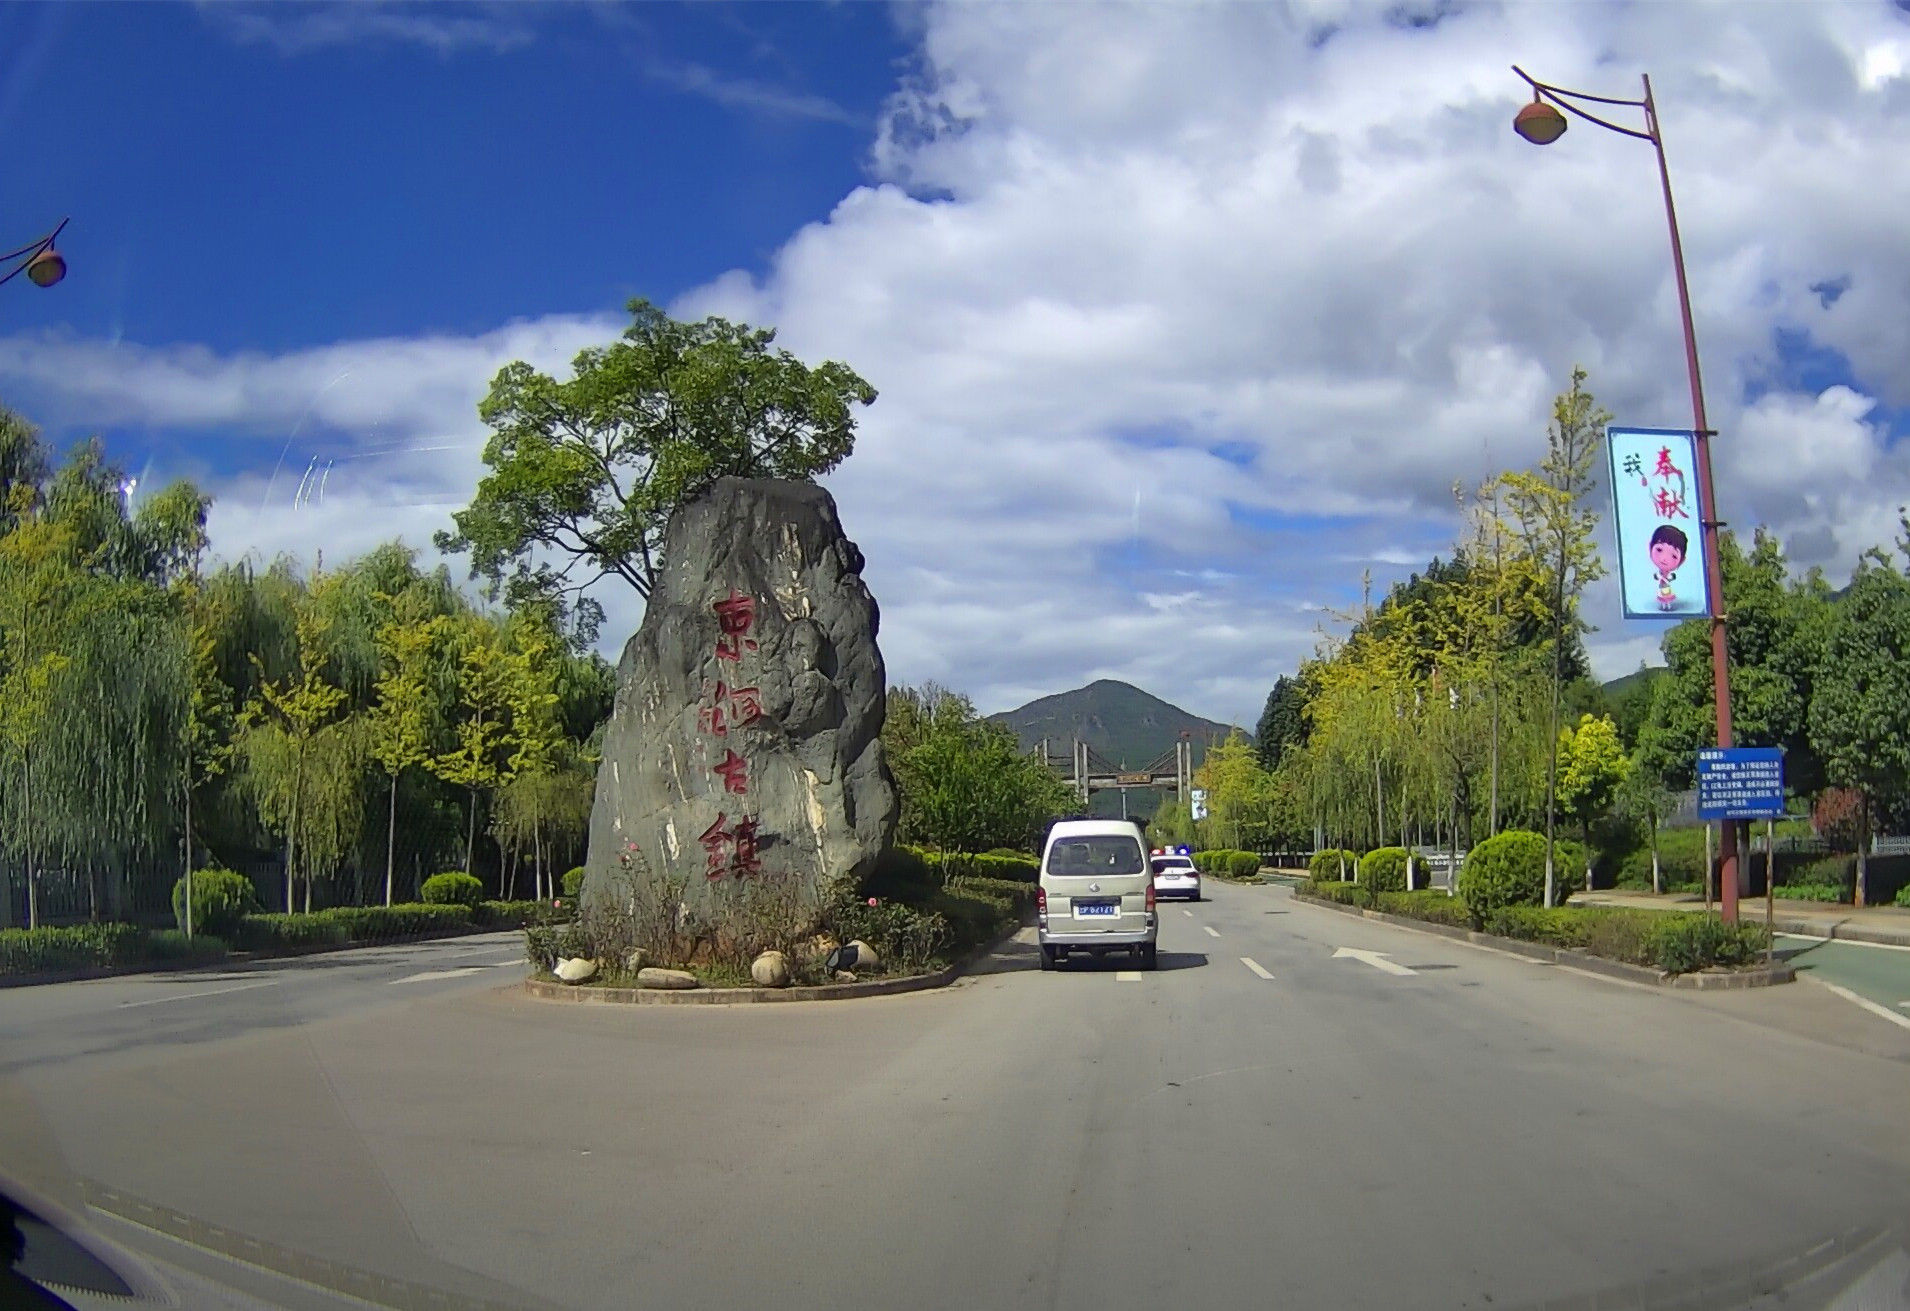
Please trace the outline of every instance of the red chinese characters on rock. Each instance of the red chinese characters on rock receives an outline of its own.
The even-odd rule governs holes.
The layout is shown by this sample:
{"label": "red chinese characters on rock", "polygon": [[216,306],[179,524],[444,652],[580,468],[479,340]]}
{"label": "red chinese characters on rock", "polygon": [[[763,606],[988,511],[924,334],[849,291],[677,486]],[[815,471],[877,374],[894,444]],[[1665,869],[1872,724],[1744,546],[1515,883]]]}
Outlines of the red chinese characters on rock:
{"label": "red chinese characters on rock", "polygon": [[755,598],[732,588],[729,597],[713,604],[712,608],[718,617],[720,629],[714,650],[717,658],[734,662],[740,661],[744,652],[758,649],[757,641],[748,635],[753,627],[755,611]]}
{"label": "red chinese characters on rock", "polygon": [[[754,878],[762,873],[757,819],[745,817],[732,820],[725,811],[699,837],[706,856],[705,875],[711,880]],[[727,740],[731,729],[744,727],[766,719],[758,686],[733,686],[719,679],[707,701],[698,707],[698,725],[706,735]],[[752,635],[757,599],[732,587],[727,597],[712,604],[720,628],[713,651],[717,659],[737,663],[760,646]],[[745,797],[750,792],[750,767],[748,759],[726,744],[721,758],[710,770],[721,782],[723,795]]]}
{"label": "red chinese characters on rock", "polygon": [[706,876],[711,880],[720,880],[727,875],[736,878],[754,877],[763,871],[758,851],[757,823],[754,819],[740,818],[731,823],[726,814],[720,813],[715,822],[698,838],[706,853]]}
{"label": "red chinese characters on rock", "polygon": [[726,737],[731,727],[741,727],[756,723],[764,718],[760,693],[756,686],[731,688],[720,679],[716,684],[709,703],[699,707],[699,722],[703,731],[717,737]]}
{"label": "red chinese characters on rock", "polygon": [[727,793],[741,795],[748,793],[748,761],[733,750],[726,749],[723,760],[713,767],[713,772],[723,780],[724,788]]}

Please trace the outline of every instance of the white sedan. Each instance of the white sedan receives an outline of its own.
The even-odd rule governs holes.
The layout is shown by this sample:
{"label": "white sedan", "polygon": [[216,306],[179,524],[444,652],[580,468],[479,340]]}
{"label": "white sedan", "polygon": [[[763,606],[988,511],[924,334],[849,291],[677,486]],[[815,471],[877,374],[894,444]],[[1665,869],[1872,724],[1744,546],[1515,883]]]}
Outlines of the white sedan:
{"label": "white sedan", "polygon": [[1201,900],[1201,876],[1190,855],[1170,852],[1156,852],[1150,857],[1154,889],[1157,898],[1183,897],[1196,901]]}

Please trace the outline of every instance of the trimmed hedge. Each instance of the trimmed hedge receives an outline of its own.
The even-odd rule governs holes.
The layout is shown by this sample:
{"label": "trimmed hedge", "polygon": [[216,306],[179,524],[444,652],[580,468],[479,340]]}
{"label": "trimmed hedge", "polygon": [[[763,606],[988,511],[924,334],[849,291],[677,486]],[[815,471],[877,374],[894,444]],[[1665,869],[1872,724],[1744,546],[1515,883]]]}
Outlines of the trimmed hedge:
{"label": "trimmed hedge", "polygon": [[[1460,928],[1469,928],[1469,916],[1463,903],[1439,889],[1421,889],[1410,892],[1398,891],[1377,893],[1375,909],[1382,912]],[[1328,886],[1344,888],[1348,885],[1334,883]]]}
{"label": "trimmed hedge", "polygon": [[1328,848],[1315,852],[1308,862],[1308,870],[1312,879],[1317,882],[1327,880],[1339,881],[1342,858],[1349,877],[1355,876],[1359,860],[1359,854],[1348,849]]}
{"label": "trimmed hedge", "polygon": [[956,895],[965,896],[977,894],[1001,900],[1023,916],[1031,912],[1036,905],[1038,888],[1036,884],[1015,880],[988,878],[979,876],[957,875],[948,880],[944,890]]}
{"label": "trimmed hedge", "polygon": [[562,913],[559,909],[539,900],[487,900],[481,901],[472,911],[472,924],[480,926],[502,928],[521,928],[558,917]]}
{"label": "trimmed hedge", "polygon": [[456,905],[475,909],[484,898],[483,883],[474,876],[460,872],[446,872],[427,877],[420,889],[420,900],[426,904],[439,905]]}
{"label": "trimmed hedge", "polygon": [[967,876],[1020,881],[1031,883],[1039,881],[1040,859],[1017,853],[1003,854],[996,852],[977,854],[899,847],[896,849],[911,851],[945,877]]}
{"label": "trimmed hedge", "polygon": [[1355,883],[1346,882],[1330,877],[1324,880],[1311,880],[1303,890],[1308,895],[1346,905],[1365,905],[1367,901],[1365,890]]}
{"label": "trimmed hedge", "polygon": [[[1508,905],[1495,908],[1486,916],[1483,931],[1497,936],[1535,942],[1676,974],[1718,966],[1733,968],[1759,963],[1770,942],[1761,925],[1749,923],[1727,926],[1713,916],[1681,911],[1658,911],[1611,907],[1555,907]],[[1378,909],[1384,913],[1457,927],[1472,927],[1470,914],[1462,902],[1437,890],[1377,893]],[[1308,883],[1305,894],[1349,905],[1365,905],[1365,892],[1359,886],[1330,881]]]}
{"label": "trimmed hedge", "polygon": [[1369,852],[1361,858],[1356,876],[1357,882],[1373,894],[1405,891],[1408,854],[1404,847],[1382,847]]}
{"label": "trimmed hedge", "polygon": [[341,945],[347,942],[377,942],[395,940],[463,927],[473,923],[473,910],[468,906],[412,903],[383,907],[337,907],[309,913],[251,915],[244,918],[237,934],[237,942],[247,949]]}
{"label": "trimmed hedge", "polygon": [[36,974],[132,965],[142,958],[146,935],[138,926],[121,923],[93,923],[74,926],[0,930],[0,974]]}
{"label": "trimmed hedge", "polygon": [[1828,884],[1781,884],[1772,889],[1776,900],[1827,902],[1831,903],[1848,902],[1851,894],[1839,886]]}
{"label": "trimmed hedge", "polygon": [[245,916],[232,937],[235,945],[248,951],[346,945],[348,935],[344,926],[329,918],[324,911],[308,913],[266,913]]}
{"label": "trimmed hedge", "polygon": [[1910,884],[1898,890],[1893,903],[1899,907],[1910,908]]}
{"label": "trimmed hedge", "polygon": [[562,894],[565,899],[576,899],[580,894],[585,875],[584,866],[575,867],[564,873],[561,882]]}
{"label": "trimmed hedge", "polygon": [[[244,916],[258,910],[255,886],[245,875],[224,868],[207,868],[192,873],[192,928],[195,936],[201,932],[221,937],[230,934]],[[182,931],[186,926],[186,881],[182,876],[172,887],[171,904],[175,921]]]}
{"label": "trimmed hedge", "polygon": [[1257,853],[1228,849],[1214,849],[1194,852],[1191,857],[1197,870],[1203,873],[1231,879],[1250,879],[1256,876],[1261,865],[1261,860]]}
{"label": "trimmed hedge", "polygon": [[1731,926],[1710,915],[1679,912],[1662,916],[1652,936],[1651,943],[1655,965],[1669,973],[1687,973],[1713,966],[1738,967],[1755,963],[1767,951],[1769,940],[1762,925],[1741,922]]}

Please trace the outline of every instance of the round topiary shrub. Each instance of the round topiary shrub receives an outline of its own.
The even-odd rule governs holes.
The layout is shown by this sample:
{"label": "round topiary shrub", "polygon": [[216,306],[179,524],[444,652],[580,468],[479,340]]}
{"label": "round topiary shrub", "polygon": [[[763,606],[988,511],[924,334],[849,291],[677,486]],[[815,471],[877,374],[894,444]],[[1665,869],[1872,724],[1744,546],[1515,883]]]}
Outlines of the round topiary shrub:
{"label": "round topiary shrub", "polygon": [[[1458,879],[1458,893],[1476,924],[1482,924],[1487,915],[1504,906],[1543,905],[1545,841],[1543,834],[1522,830],[1508,830],[1475,845],[1467,856]],[[1558,854],[1555,846],[1554,858],[1556,871]]]}
{"label": "round topiary shrub", "polygon": [[1349,877],[1355,873],[1359,858],[1357,853],[1346,849],[1326,848],[1314,853],[1308,864],[1309,874],[1316,881],[1337,880],[1341,878],[1342,862]]}
{"label": "round topiary shrub", "polygon": [[[259,909],[253,882],[245,875],[226,869],[211,868],[194,872],[191,877],[192,928],[195,935],[203,933],[221,937],[230,937],[245,916]],[[175,881],[172,893],[172,907],[176,922],[182,930],[186,927],[186,879]]]}
{"label": "round topiary shrub", "polygon": [[421,900],[427,904],[440,905],[458,905],[475,909],[483,899],[483,884],[476,877],[460,872],[447,872],[431,876],[425,880],[420,890]]}
{"label": "round topiary shrub", "polygon": [[1359,862],[1357,882],[1371,894],[1404,891],[1406,886],[1406,873],[1408,854],[1403,847],[1382,847],[1367,853]]}
{"label": "round topiary shrub", "polygon": [[562,876],[561,885],[563,896],[568,899],[574,899],[580,896],[585,873],[584,867],[580,866],[571,869]]}

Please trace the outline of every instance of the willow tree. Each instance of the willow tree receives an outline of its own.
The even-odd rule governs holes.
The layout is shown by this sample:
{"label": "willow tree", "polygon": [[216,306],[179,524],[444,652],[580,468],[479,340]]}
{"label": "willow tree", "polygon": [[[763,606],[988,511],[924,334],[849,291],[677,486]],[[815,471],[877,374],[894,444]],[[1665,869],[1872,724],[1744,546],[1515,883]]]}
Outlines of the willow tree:
{"label": "willow tree", "polygon": [[1541,566],[1546,585],[1546,616],[1550,625],[1551,693],[1547,738],[1549,753],[1545,798],[1545,906],[1556,905],[1555,840],[1557,809],[1559,710],[1567,641],[1588,630],[1580,617],[1579,598],[1584,587],[1605,575],[1594,534],[1598,514],[1586,505],[1594,486],[1595,465],[1604,430],[1611,417],[1584,388],[1587,373],[1581,368],[1573,371],[1570,388],[1555,398],[1552,422],[1547,429],[1547,453],[1536,470],[1507,473],[1501,477],[1506,503],[1525,551]]}
{"label": "willow tree", "polygon": [[388,795],[384,904],[393,904],[397,802],[401,777],[407,769],[425,765],[431,760],[432,709],[428,693],[428,663],[441,632],[441,622],[425,613],[425,601],[417,592],[408,591],[387,599],[392,616],[377,632],[376,639],[384,669],[374,686],[376,701],[364,718],[365,743],[369,756],[388,777]]}
{"label": "willow tree", "polygon": [[[305,905],[310,909],[313,874],[325,856],[337,859],[330,849],[343,827],[341,809],[359,813],[363,801],[355,766],[361,758],[360,734],[346,716],[347,693],[328,678],[330,623],[321,604],[326,578],[319,574],[299,600],[295,612],[296,670],[272,680],[255,652],[251,657],[259,678],[256,698],[246,706],[240,742],[248,783],[262,822],[285,839],[286,910],[293,909],[301,845],[311,844],[305,887]],[[349,771],[351,788],[341,787],[338,776]]]}
{"label": "willow tree", "polygon": [[495,791],[511,778],[510,758],[514,753],[510,719],[517,671],[498,624],[474,615],[465,623],[464,649],[459,659],[459,697],[453,725],[454,747],[429,761],[429,768],[442,781],[467,790],[467,814],[464,872],[473,872],[479,794]]}

